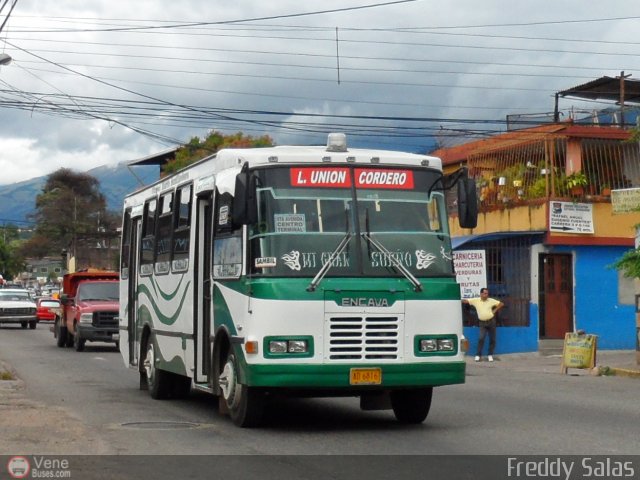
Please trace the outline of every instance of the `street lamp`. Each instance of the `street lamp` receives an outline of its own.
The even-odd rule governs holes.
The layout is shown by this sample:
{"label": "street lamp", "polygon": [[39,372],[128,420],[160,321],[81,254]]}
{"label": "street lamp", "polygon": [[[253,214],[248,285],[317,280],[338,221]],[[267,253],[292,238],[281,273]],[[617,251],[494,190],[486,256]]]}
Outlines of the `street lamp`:
{"label": "street lamp", "polygon": [[3,53],[1,53],[0,56],[0,65],[7,65],[12,62],[12,58],[10,55]]}

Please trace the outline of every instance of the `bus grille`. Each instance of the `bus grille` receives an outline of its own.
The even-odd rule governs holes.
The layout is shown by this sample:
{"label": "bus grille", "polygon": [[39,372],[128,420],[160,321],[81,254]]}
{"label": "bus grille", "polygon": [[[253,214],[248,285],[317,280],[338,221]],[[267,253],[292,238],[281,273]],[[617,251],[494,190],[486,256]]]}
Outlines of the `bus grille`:
{"label": "bus grille", "polygon": [[395,360],[399,358],[401,350],[400,318],[396,316],[330,316],[328,323],[328,360],[366,361]]}
{"label": "bus grille", "polygon": [[93,326],[101,328],[118,328],[118,312],[111,312],[99,311],[93,313]]}

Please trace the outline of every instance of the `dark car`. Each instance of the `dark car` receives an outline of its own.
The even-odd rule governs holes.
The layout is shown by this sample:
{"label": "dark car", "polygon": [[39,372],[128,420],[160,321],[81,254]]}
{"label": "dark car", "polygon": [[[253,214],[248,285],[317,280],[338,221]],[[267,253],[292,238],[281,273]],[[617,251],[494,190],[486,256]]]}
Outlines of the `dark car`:
{"label": "dark car", "polygon": [[54,308],[59,308],[60,304],[59,300],[52,298],[40,298],[36,301],[37,309],[36,315],[40,321],[53,321],[55,318],[55,313],[49,309]]}

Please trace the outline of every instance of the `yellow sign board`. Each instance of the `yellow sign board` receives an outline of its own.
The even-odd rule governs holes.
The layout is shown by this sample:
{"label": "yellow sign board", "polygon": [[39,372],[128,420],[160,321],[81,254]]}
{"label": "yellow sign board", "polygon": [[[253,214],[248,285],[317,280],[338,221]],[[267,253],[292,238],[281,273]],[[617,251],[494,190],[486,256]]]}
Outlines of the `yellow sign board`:
{"label": "yellow sign board", "polygon": [[578,333],[566,333],[563,346],[562,365],[562,373],[566,373],[568,368],[590,369],[595,367],[596,359],[597,336]]}
{"label": "yellow sign board", "polygon": [[640,206],[640,188],[630,188],[626,189],[611,190],[611,194],[612,214],[618,214],[637,211]]}

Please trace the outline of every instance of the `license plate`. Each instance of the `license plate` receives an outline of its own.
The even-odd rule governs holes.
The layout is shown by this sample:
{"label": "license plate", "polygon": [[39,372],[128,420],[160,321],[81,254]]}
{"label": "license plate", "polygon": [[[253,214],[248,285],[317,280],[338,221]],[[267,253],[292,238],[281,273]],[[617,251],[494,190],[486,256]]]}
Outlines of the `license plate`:
{"label": "license plate", "polygon": [[352,368],[350,371],[350,385],[380,385],[382,382],[382,373],[381,368]]}

